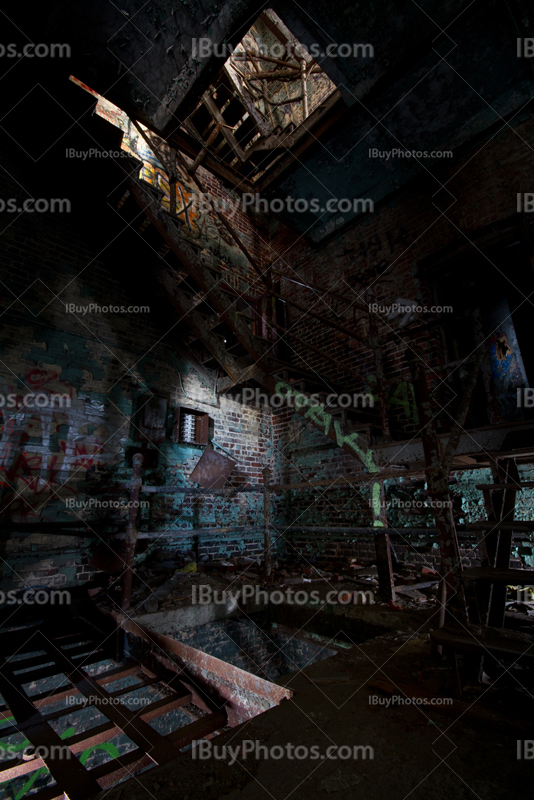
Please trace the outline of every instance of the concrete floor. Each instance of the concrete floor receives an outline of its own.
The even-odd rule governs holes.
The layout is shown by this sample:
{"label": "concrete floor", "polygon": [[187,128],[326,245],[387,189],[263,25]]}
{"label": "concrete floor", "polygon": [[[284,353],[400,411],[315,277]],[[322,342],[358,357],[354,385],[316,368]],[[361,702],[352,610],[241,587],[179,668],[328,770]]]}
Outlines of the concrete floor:
{"label": "concrete floor", "polygon": [[[233,800],[287,800],[291,798],[362,797],[366,800],[424,800],[459,798],[514,800],[532,788],[532,762],[517,759],[517,740],[528,736],[499,724],[476,723],[456,701],[447,714],[434,707],[372,705],[372,696],[388,696],[366,684],[380,675],[396,683],[410,684],[445,696],[450,695],[449,671],[433,658],[427,635],[429,627],[428,612],[405,612],[401,627],[284,677],[279,683],[294,690],[294,697],[212,740],[220,752],[223,744],[232,749],[250,739],[268,747],[293,745],[319,748],[321,755],[330,745],[371,747],[374,755],[347,759],[260,759],[239,754],[233,766],[226,760],[194,760],[190,749],[168,766],[153,769],[101,794],[102,800],[142,800],[152,796],[159,800],[209,798]],[[532,701],[527,692],[509,689],[506,697],[492,689],[468,687],[462,699],[478,709],[477,696],[497,706],[504,701],[523,708]],[[401,614],[391,612],[390,622],[398,626]],[[388,614],[382,610],[370,608],[360,614]]]}

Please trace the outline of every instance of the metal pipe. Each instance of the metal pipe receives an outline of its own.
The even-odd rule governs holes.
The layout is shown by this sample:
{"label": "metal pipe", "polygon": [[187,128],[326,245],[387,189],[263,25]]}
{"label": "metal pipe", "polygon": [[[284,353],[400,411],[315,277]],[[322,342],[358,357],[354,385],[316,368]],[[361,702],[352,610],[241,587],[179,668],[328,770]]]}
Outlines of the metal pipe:
{"label": "metal pipe", "polygon": [[306,120],[309,114],[309,109],[307,87],[307,72],[306,70],[307,66],[306,61],[302,58],[301,65],[301,77],[302,89],[303,111],[303,121]]}
{"label": "metal pipe", "polygon": [[442,627],[445,621],[447,611],[454,609],[462,619],[466,619],[466,611],[460,574],[461,565],[458,541],[450,503],[448,483],[448,474],[443,473],[440,443],[436,430],[432,405],[424,365],[424,354],[420,348],[414,346],[407,351],[407,357],[412,375],[415,398],[418,407],[422,441],[426,464],[425,469],[429,492],[434,504],[434,513],[440,551],[440,575],[444,583],[448,603],[440,608],[438,627]]}

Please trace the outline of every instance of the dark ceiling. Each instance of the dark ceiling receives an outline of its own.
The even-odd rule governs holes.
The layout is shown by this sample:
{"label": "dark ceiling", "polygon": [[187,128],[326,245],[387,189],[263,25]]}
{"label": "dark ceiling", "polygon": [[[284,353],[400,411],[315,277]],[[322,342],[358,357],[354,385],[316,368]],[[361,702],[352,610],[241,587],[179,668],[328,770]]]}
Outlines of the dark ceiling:
{"label": "dark ceiling", "polygon": [[[372,43],[375,57],[318,58],[320,65],[340,89],[346,108],[342,118],[294,160],[283,175],[268,190],[278,196],[318,198],[322,207],[329,198],[369,198],[376,204],[393,202],[409,181],[425,176],[430,199],[439,186],[440,162],[429,160],[369,158],[369,149],[453,150],[454,158],[520,115],[532,96],[534,85],[533,59],[517,58],[516,37],[533,35],[525,0],[419,0],[384,0],[338,3],[317,0],[261,3],[236,0],[215,3],[180,0],[143,3],[126,0],[117,5],[107,0],[74,4],[63,0],[29,11],[25,8],[11,10],[3,39],[70,43],[71,58],[45,61],[24,59],[18,64],[2,58],[4,101],[3,130],[26,149],[36,146],[39,159],[49,138],[54,148],[74,146],[78,116],[90,114],[88,99],[75,99],[76,88],[67,85],[70,73],[163,135],[171,136],[219,71],[224,59],[215,57],[203,62],[192,57],[191,40],[205,36],[237,44],[263,8],[272,7],[291,31],[305,45],[337,43]],[[289,214],[285,220],[316,243],[353,220],[359,213],[325,214]],[[41,127],[36,144],[36,119]]]}

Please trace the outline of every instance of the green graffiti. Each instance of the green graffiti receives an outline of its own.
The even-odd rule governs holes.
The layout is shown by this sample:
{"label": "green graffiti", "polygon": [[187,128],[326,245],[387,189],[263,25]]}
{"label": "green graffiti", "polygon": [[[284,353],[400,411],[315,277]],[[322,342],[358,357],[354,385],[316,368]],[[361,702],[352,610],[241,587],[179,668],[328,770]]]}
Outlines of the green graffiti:
{"label": "green graffiti", "polygon": [[[400,408],[407,420],[417,424],[419,420],[418,410],[416,405],[413,384],[409,382],[401,382],[396,387],[386,386],[386,401],[388,409],[392,411]],[[373,394],[375,402],[378,402],[378,396],[376,390],[376,377],[373,373],[366,376],[367,384],[366,388],[368,392]]]}
{"label": "green graffiti", "polygon": [[310,417],[315,424],[319,427],[324,427],[324,432],[327,436],[330,428],[331,419],[332,419],[330,414],[326,413],[322,407],[318,405],[314,405],[309,408],[305,414],[306,418]]}
{"label": "green graffiti", "polygon": [[[310,419],[328,437],[333,417],[321,406],[316,404],[310,405],[312,401],[300,392],[293,390],[286,382],[281,381],[276,384],[275,389],[276,394],[285,395],[287,400],[292,395],[295,399],[295,406],[296,410],[309,406],[303,417]],[[343,434],[339,420],[333,420],[333,427],[337,445],[342,448],[346,444],[352,449],[369,473],[379,473],[379,467],[375,462],[373,452],[370,448],[364,449],[357,442],[360,437],[358,433]],[[373,527],[384,527],[384,523],[380,519],[380,483],[376,482],[372,484],[372,499]]]}
{"label": "green graffiti", "polygon": [[[99,750],[103,750],[108,753],[113,758],[118,758],[120,754],[117,748],[112,744],[104,742],[90,747],[83,751],[80,757],[81,763],[83,766],[93,751]],[[21,800],[30,790],[37,779],[43,775],[49,774],[45,767],[41,767],[33,772],[21,788],[15,795],[14,800]],[[26,739],[19,743],[11,745],[13,752],[23,751],[25,747],[32,743]],[[68,727],[59,737],[64,740],[74,735],[75,731],[74,727]],[[15,721],[14,715],[9,717],[4,717],[5,721]],[[7,781],[0,784],[1,787],[11,782]]]}

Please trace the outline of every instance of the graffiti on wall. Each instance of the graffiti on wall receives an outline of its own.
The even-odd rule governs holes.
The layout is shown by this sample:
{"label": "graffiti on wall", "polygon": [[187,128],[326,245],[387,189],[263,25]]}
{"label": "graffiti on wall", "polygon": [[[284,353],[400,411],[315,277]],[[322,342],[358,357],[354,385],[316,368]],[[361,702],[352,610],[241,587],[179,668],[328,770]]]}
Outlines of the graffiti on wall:
{"label": "graffiti on wall", "polygon": [[[20,382],[24,387],[0,383],[0,397],[15,397],[14,401],[1,407],[0,442],[0,487],[2,494],[0,513],[7,513],[11,518],[19,516],[25,519],[38,517],[41,510],[50,500],[69,497],[77,492],[71,478],[82,480],[89,469],[109,466],[116,463],[120,449],[108,426],[100,419],[93,424],[89,422],[85,404],[77,398],[75,389],[60,378],[60,371],[33,369]],[[35,407],[31,401],[34,394],[41,399],[42,406]],[[58,396],[63,399],[59,409],[54,399]]]}

